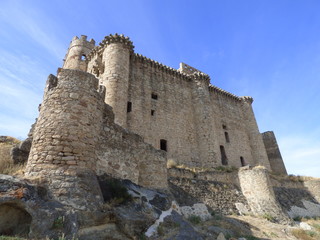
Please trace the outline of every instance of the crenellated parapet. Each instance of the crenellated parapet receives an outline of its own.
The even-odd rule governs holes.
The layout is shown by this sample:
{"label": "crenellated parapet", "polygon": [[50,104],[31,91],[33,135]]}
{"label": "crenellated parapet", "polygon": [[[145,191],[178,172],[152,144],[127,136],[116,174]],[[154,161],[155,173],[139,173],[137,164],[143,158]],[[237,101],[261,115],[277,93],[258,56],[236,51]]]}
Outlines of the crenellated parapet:
{"label": "crenellated parapet", "polygon": [[97,55],[102,54],[102,53],[107,46],[113,43],[119,43],[123,44],[123,46],[130,50],[131,53],[133,53],[134,46],[132,41],[131,41],[129,37],[126,37],[122,34],[118,35],[120,34],[114,33],[116,34],[111,34],[105,37],[99,44],[99,45],[92,49],[92,50],[89,55],[88,53],[87,59],[90,60],[91,60],[94,55],[99,54]]}
{"label": "crenellated parapet", "polygon": [[248,96],[244,96],[240,97],[240,100],[247,103],[252,104],[254,100],[252,97]]}
{"label": "crenellated parapet", "polygon": [[70,69],[86,71],[87,69],[87,57],[88,55],[92,50],[95,46],[95,41],[92,39],[88,41],[87,40],[87,36],[83,35],[79,38],[76,36],[73,38],[70,44],[66,55],[64,61],[63,68],[66,69]]}

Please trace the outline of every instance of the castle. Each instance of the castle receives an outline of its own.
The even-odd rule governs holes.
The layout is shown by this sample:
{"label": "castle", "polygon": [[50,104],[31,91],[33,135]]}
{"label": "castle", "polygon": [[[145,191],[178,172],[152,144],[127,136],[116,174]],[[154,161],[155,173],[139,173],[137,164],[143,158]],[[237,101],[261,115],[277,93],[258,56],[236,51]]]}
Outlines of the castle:
{"label": "castle", "polygon": [[[62,231],[68,235],[68,239],[78,236],[82,239],[92,239],[92,230],[102,233],[99,239],[109,239],[106,235],[111,236],[125,232],[128,237],[121,236],[115,239],[130,239],[143,233],[169,211],[178,211],[186,217],[194,214],[211,217],[206,206],[225,214],[253,214],[258,216],[269,215],[278,222],[287,224],[291,222],[290,218],[306,216],[311,217],[320,216],[320,185],[318,179],[292,180],[286,176],[286,170],[273,132],[260,133],[253,113],[251,97],[239,97],[210,84],[209,76],[182,62],[179,69],[173,69],[135,53],[133,45],[129,38],[117,34],[107,36],[97,47],[93,40],[87,41],[87,36],[73,37],[62,68],[58,69],[57,76],[49,75],[46,84],[42,103],[39,107],[39,116],[27,139],[22,144],[31,146],[27,163],[22,179],[0,174],[1,189],[0,194],[0,212],[16,212],[13,222],[10,214],[4,214],[0,223],[0,235],[9,231],[21,231],[21,217],[26,221],[26,233],[30,236],[55,236]],[[107,209],[105,203],[110,201],[104,195],[110,184],[104,179],[121,179],[134,199],[129,205]],[[185,168],[166,168],[169,160],[185,166]],[[218,171],[221,166],[239,167],[239,171]],[[129,227],[127,219],[129,206],[135,209]],[[63,230],[53,228],[61,219],[66,222]],[[136,218],[145,221],[143,225],[136,225]],[[190,168],[202,169],[196,172]],[[11,222],[9,228],[5,222]]]}
{"label": "castle", "polygon": [[275,138],[271,131],[260,135],[251,105],[254,100],[250,97],[239,97],[210,84],[210,77],[187,64],[181,63],[179,69],[173,69],[134,52],[132,42],[126,37],[116,34],[108,36],[96,47],[94,40],[87,41],[86,36],[74,37],[67,52],[63,68],[81,70],[92,74],[99,79],[99,83],[106,88],[105,102],[112,107],[115,114],[115,122],[125,128],[142,136],[145,142],[149,143],[156,148],[167,152],[167,158],[188,166],[210,168],[223,165],[239,167],[249,164],[256,165],[260,164],[277,173],[286,174],[286,170],[281,157]]}

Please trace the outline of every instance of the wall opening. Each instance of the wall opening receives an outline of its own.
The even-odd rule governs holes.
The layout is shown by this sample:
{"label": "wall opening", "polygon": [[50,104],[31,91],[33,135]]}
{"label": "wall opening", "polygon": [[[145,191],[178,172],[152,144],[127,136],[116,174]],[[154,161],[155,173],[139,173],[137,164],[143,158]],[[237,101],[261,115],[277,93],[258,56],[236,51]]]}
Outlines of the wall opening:
{"label": "wall opening", "polygon": [[158,95],[156,93],[152,93],[151,96],[151,98],[157,100],[158,99]]}
{"label": "wall opening", "polygon": [[228,127],[224,124],[223,123],[222,128],[226,130],[227,128]]}
{"label": "wall opening", "polygon": [[242,168],[244,166],[246,166],[246,163],[243,157],[241,155],[240,160]]}
{"label": "wall opening", "polygon": [[132,110],[132,102],[127,102],[127,113],[131,112]]}
{"label": "wall opening", "polygon": [[154,116],[155,114],[155,110],[151,110],[151,115]]}
{"label": "wall opening", "polygon": [[221,161],[222,165],[228,165],[228,161],[225,150],[224,146],[221,145],[220,148],[221,157]]}
{"label": "wall opening", "polygon": [[31,215],[25,210],[15,204],[11,204],[8,203],[0,205],[0,235],[12,236],[27,237],[30,231],[30,227],[32,219]]}
{"label": "wall opening", "polygon": [[166,151],[167,151],[167,140],[161,139],[160,142],[160,149]]}
{"label": "wall opening", "polygon": [[86,56],[84,54],[80,56],[82,57],[80,58],[82,61],[86,60]]}
{"label": "wall opening", "polygon": [[225,134],[225,139],[227,143],[230,143],[229,135],[228,132],[223,133]]}

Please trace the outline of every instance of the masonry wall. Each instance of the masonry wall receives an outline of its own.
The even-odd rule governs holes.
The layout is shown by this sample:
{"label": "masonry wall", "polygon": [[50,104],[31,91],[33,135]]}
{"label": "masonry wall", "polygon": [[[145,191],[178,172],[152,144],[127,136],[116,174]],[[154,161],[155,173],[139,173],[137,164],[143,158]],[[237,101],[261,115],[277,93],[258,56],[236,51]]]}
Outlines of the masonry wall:
{"label": "masonry wall", "polygon": [[144,142],[142,137],[129,131],[114,123],[114,114],[110,106],[106,105],[105,114],[105,121],[103,124],[103,131],[99,138],[100,140],[99,148],[97,152],[98,157],[97,162],[97,174],[100,175],[106,173],[116,178],[128,179],[142,186],[155,189],[167,189],[167,184],[166,153],[162,151],[155,149],[151,145]]}
{"label": "masonry wall", "polygon": [[[131,66],[128,101],[132,102],[132,111],[127,114],[127,128],[142,136],[146,142],[152,144],[155,148],[160,149],[160,139],[167,140],[167,149],[168,159],[175,159],[178,163],[183,164],[200,165],[198,145],[196,131],[194,121],[194,108],[192,100],[192,82],[188,79],[184,79],[162,70],[155,65],[141,61],[141,59],[137,58],[132,61]],[[152,93],[156,99],[153,100]]]}

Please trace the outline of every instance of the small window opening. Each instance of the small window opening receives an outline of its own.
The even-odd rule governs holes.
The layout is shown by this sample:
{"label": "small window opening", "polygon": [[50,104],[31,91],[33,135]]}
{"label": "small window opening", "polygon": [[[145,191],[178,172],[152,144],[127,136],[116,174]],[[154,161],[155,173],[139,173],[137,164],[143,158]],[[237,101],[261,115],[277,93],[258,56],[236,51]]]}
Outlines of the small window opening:
{"label": "small window opening", "polygon": [[221,157],[221,161],[222,165],[228,165],[228,161],[225,150],[224,146],[221,145],[220,148]]}
{"label": "small window opening", "polygon": [[246,163],[243,157],[241,155],[240,159],[242,168],[244,166],[246,166]]}
{"label": "small window opening", "polygon": [[224,124],[223,123],[222,128],[226,130],[227,128],[228,127]]}
{"label": "small window opening", "polygon": [[128,113],[132,111],[132,102],[127,102],[127,111]]}
{"label": "small window opening", "polygon": [[154,93],[152,93],[151,96],[151,98],[157,100],[158,99],[158,95]]}
{"label": "small window opening", "polygon": [[161,139],[160,142],[160,149],[166,151],[167,151],[167,140]]}
{"label": "small window opening", "polygon": [[225,134],[225,139],[227,143],[230,143],[229,135],[228,132],[223,133]]}
{"label": "small window opening", "polygon": [[151,115],[154,116],[155,114],[155,110],[151,110]]}
{"label": "small window opening", "polygon": [[86,56],[84,55],[82,55],[81,58],[82,61],[86,60]]}

